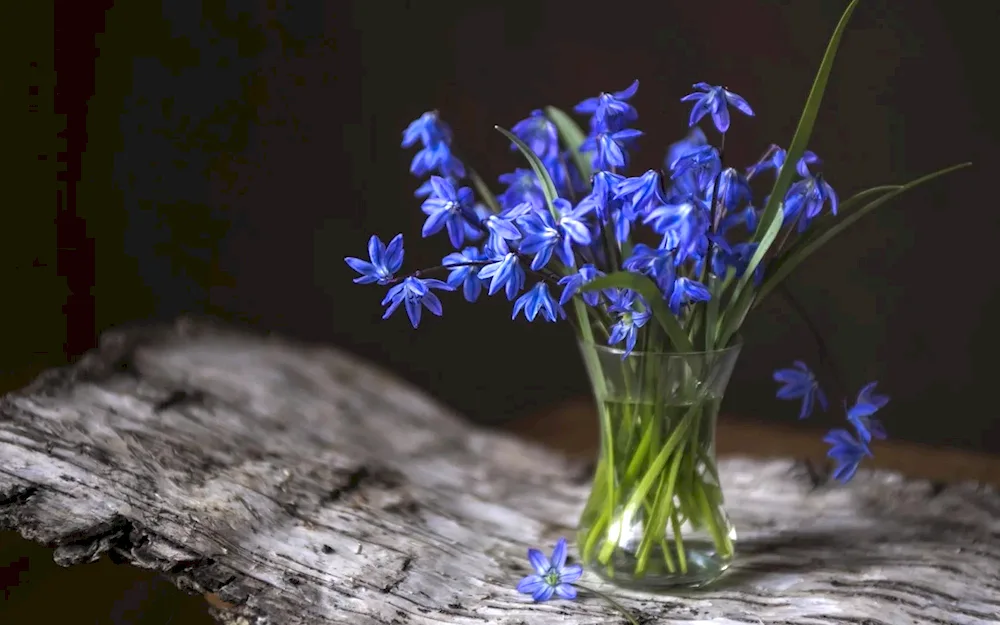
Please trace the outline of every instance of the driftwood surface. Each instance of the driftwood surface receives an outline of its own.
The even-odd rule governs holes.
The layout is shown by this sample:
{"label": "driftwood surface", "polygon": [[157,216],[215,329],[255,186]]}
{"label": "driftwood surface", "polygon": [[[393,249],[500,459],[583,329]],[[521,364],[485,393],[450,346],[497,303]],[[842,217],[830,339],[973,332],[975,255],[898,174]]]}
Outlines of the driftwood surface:
{"label": "driftwood surface", "polygon": [[[429,624],[584,625],[626,622],[601,598],[536,604],[513,588],[527,569],[525,549],[570,537],[588,489],[589,469],[540,447],[468,425],[418,391],[345,353],[237,332],[211,323],[183,321],[168,327],[125,330],[105,335],[101,347],[71,367],[51,371],[0,403],[0,525],[53,547],[56,561],[64,565],[90,561],[107,553],[117,560],[161,571],[185,591],[214,594],[233,607],[213,612],[226,625]],[[720,464],[728,505],[740,533],[738,565],[713,588],[668,595],[613,591],[642,623],[959,623],[1000,624],[1000,494],[974,483],[937,486],[888,473],[863,472],[847,487],[814,487],[795,462],[728,459]],[[588,573],[583,581],[609,591]]]}

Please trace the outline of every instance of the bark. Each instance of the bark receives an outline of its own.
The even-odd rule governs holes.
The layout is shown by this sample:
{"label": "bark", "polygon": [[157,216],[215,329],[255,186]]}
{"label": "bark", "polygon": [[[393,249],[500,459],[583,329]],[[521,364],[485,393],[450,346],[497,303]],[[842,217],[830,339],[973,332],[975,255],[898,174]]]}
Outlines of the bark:
{"label": "bark", "polygon": [[[495,623],[513,625],[625,623],[624,619],[599,597],[535,605],[513,587],[528,571],[525,550],[530,546],[549,548],[561,536],[570,537],[588,489],[589,467],[506,435],[473,427],[412,387],[345,353],[237,331],[212,323],[183,320],[169,327],[124,329],[104,336],[101,347],[73,366],[49,372],[0,403],[0,525],[53,547],[55,560],[64,566],[93,560],[105,553],[119,561],[160,571],[185,591],[213,594],[232,607],[213,611],[227,625],[422,625]],[[796,462],[729,459],[720,464],[729,509],[740,532],[738,565],[713,588],[664,596],[611,590],[644,623],[1000,623],[1000,494],[972,483],[950,485],[908,480],[896,474],[863,472],[847,487],[816,485]],[[610,591],[588,573],[584,583]]]}

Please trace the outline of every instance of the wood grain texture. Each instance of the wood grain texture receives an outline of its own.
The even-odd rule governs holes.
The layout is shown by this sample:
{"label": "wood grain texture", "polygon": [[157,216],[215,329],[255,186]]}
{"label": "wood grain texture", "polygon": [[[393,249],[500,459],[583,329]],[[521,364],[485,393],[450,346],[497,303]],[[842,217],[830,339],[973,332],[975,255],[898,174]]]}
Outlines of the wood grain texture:
{"label": "wood grain texture", "polygon": [[[163,572],[183,589],[216,597],[215,616],[226,625],[425,625],[490,623],[520,625],[624,623],[621,617],[598,598],[535,605],[512,587],[526,571],[525,548],[570,536],[588,488],[587,465],[506,435],[471,427],[416,390],[343,353],[235,332],[210,324],[182,321],[171,328],[125,330],[105,336],[100,348],[72,367],[51,371],[0,403],[0,525],[53,547],[55,560],[64,565],[90,561],[107,552],[117,560]],[[862,472],[849,488],[814,488],[795,462],[731,459],[720,465],[730,509],[740,531],[739,565],[714,588],[666,597],[621,591],[617,596],[645,623],[932,623],[991,624],[1000,622],[1000,493],[972,482],[939,487],[893,474]]]}

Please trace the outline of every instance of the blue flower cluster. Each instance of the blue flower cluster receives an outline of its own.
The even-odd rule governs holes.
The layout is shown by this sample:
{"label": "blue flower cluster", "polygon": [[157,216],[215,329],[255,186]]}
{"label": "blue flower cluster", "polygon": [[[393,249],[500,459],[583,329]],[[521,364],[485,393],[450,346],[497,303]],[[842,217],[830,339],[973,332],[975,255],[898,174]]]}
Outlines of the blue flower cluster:
{"label": "blue flower cluster", "polygon": [[[880,421],[874,417],[875,413],[888,403],[889,397],[875,393],[876,382],[871,382],[861,389],[853,405],[845,407],[846,417],[854,432],[841,428],[834,428],[822,439],[831,446],[827,455],[836,462],[832,477],[840,482],[847,482],[854,476],[861,461],[866,457],[873,457],[869,445],[873,439],[885,440],[887,434]],[[773,378],[782,385],[777,392],[778,399],[801,400],[800,420],[812,415],[817,402],[825,412],[828,407],[827,399],[812,371],[802,361],[795,361],[794,367],[776,370]]]}
{"label": "blue flower cluster", "polygon": [[[757,247],[750,239],[760,215],[753,202],[752,178],[768,170],[781,171],[786,151],[772,145],[759,161],[744,171],[724,166],[722,150],[712,146],[697,124],[707,117],[723,138],[731,123],[731,109],[749,117],[755,114],[745,99],[721,86],[699,83],[681,100],[692,104],[689,135],[668,148],[664,168],[630,176],[625,173],[642,132],[632,127],[639,117],[632,102],[640,86],[637,80],[624,90],[602,93],[578,103],[574,110],[589,117],[583,142],[573,147],[545,110],[535,110],[510,131],[538,157],[548,176],[544,181],[531,169],[517,169],[498,178],[505,190],[490,198],[452,151],[452,131],[435,110],[423,114],[403,131],[403,147],[421,146],[411,162],[411,172],[427,179],[415,192],[426,218],[421,232],[424,238],[445,231],[453,249],[435,269],[448,272],[444,282],[425,277],[429,269],[398,277],[403,251],[399,235],[387,246],[374,236],[369,245],[370,260],[345,259],[361,276],[354,281],[391,287],[384,301],[388,317],[402,302],[414,327],[419,321],[422,307],[440,315],[442,305],[432,290],[460,290],[467,301],[476,301],[484,290],[491,296],[502,291],[513,304],[513,317],[555,321],[566,317],[564,307],[577,296],[603,320],[610,345],[621,345],[623,357],[631,352],[651,315],[649,302],[630,289],[583,292],[584,285],[603,275],[622,270],[645,275],[656,284],[671,313],[683,319],[698,304],[711,300],[707,277],[743,276]],[[820,159],[808,151],[795,166],[799,178],[789,189],[783,202],[784,222],[802,233],[827,205],[835,214],[838,195],[815,169]],[[759,284],[765,265],[757,264],[752,278]],[[557,197],[549,203],[544,185],[551,183]]]}
{"label": "blue flower cluster", "polygon": [[[692,321],[694,308],[717,297],[709,287],[711,277],[721,281],[744,277],[758,246],[753,236],[762,217],[754,202],[753,179],[772,171],[776,179],[786,164],[786,150],[772,144],[757,162],[742,171],[725,164],[723,146],[733,110],[749,117],[755,113],[745,99],[723,87],[700,83],[680,101],[691,104],[688,135],[668,147],[662,168],[633,175],[626,173],[642,131],[633,127],[639,115],[632,102],[640,87],[637,80],[626,88],[584,99],[573,110],[588,117],[586,135],[574,142],[551,114],[538,109],[512,127],[512,150],[527,149],[537,157],[531,165],[499,176],[503,191],[494,196],[452,151],[452,130],[434,110],[418,117],[403,132],[402,147],[420,147],[411,162],[410,172],[426,180],[414,192],[426,217],[421,232],[425,238],[445,231],[453,249],[438,266],[399,276],[404,254],[402,234],[385,243],[374,235],[368,245],[369,260],[347,257],[346,263],[360,275],[353,281],[387,286],[385,319],[402,305],[412,325],[417,328],[424,309],[441,316],[443,306],[434,291],[460,291],[469,303],[502,292],[513,305],[513,317],[553,322],[567,317],[565,307],[575,299],[591,309],[610,345],[621,346],[622,359],[632,353],[653,317],[653,307],[644,295],[628,288],[584,289],[601,276],[623,271],[645,276],[655,285],[667,309],[681,321]],[[806,149],[795,164],[796,179],[786,190],[781,206],[785,235],[803,232],[826,210],[836,215],[839,196],[816,168],[822,163],[816,154]],[[846,415],[855,433],[835,428],[825,438],[837,463],[835,478],[850,480],[862,458],[870,456],[869,441],[886,435],[873,414],[889,400],[874,393],[874,383],[864,388]],[[806,365],[798,361],[793,368],[776,371],[780,398],[802,400],[800,419],[809,415],[817,403],[826,411],[827,399]],[[715,148],[698,124],[707,118],[722,139]],[[760,285],[766,264],[755,261],[751,282]],[[559,587],[533,583],[529,587],[549,596]],[[447,274],[442,281],[428,276],[437,270]]]}

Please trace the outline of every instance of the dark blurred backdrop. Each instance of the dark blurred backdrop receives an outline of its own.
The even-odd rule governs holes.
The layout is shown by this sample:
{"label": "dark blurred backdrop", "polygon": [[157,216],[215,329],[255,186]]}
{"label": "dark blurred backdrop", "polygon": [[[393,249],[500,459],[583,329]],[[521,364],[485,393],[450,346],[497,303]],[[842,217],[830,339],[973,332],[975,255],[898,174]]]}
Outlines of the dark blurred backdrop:
{"label": "dark blurred backdrop", "polygon": [[[457,296],[445,300],[446,316],[413,332],[402,315],[382,322],[379,288],[354,286],[343,256],[363,255],[367,236],[406,233],[409,268],[436,263],[447,250],[444,239],[419,240],[420,214],[400,137],[407,122],[434,107],[453,125],[457,141],[490,180],[520,164],[491,126],[511,125],[542,104],[570,107],[584,97],[642,81],[636,102],[645,134],[635,170],[658,166],[666,145],[685,133],[686,108],[678,100],[696,80],[727,85],[754,104],[756,119],[737,118],[726,147],[735,162],[750,163],[771,141],[787,145],[819,60],[846,0],[467,1],[443,0],[35,0],[5,5],[0,46],[4,200],[0,272],[4,293],[0,377],[5,391],[93,346],[100,331],[126,322],[204,312],[308,341],[338,345],[390,368],[477,421],[496,423],[588,391],[568,327],[510,321],[510,304],[498,297],[469,307]],[[995,6],[968,2],[864,0],[844,38],[811,147],[825,159],[828,178],[844,196],[871,185],[900,182],[956,162],[972,160],[975,167],[922,188],[866,219],[801,268],[789,283],[826,337],[851,386],[876,378],[894,398],[884,413],[895,437],[1000,452],[993,374],[997,337],[996,204]],[[1,622],[209,623],[200,599],[182,600],[159,579],[98,562],[80,573],[56,571],[49,552],[0,533]],[[817,361],[806,326],[776,298],[746,325],[744,354],[727,397],[727,411],[770,420],[794,420],[795,407],[775,402],[770,371],[796,358]]]}
{"label": "dark blurred backdrop", "polygon": [[[567,108],[585,97],[640,81],[638,125],[645,133],[634,168],[658,167],[666,145],[686,132],[687,107],[678,101],[696,80],[727,85],[753,103],[757,117],[735,119],[726,156],[749,165],[769,143],[787,144],[829,36],[846,1],[717,0],[656,2],[392,0],[191,0],[119,2],[92,0],[57,4],[53,16],[43,2],[20,8],[24,19],[10,20],[4,104],[15,133],[5,149],[8,197],[4,220],[5,347],[2,366],[10,374],[71,357],[92,346],[99,331],[136,319],[167,319],[184,312],[208,313],[306,340],[335,344],[380,363],[479,422],[501,421],[588,390],[568,326],[510,322],[510,303],[499,297],[470,306],[458,296],[445,298],[445,316],[412,330],[403,316],[380,321],[382,288],[353,285],[344,255],[363,255],[368,235],[407,235],[407,267],[436,264],[447,250],[447,240],[418,238],[423,218],[407,166],[413,152],[400,149],[401,130],[423,111],[437,107],[454,128],[456,141],[489,180],[520,165],[492,124],[511,125],[537,107],[551,103]],[[992,382],[1000,303],[995,294],[997,125],[992,85],[996,18],[990,4],[865,0],[845,35],[810,148],[824,157],[827,176],[844,197],[866,186],[901,182],[955,162],[972,160],[975,166],[910,193],[866,219],[801,268],[789,283],[828,340],[852,388],[874,378],[894,397],[885,416],[895,437],[1000,451],[1000,421],[995,419]],[[746,325],[744,354],[727,398],[728,411],[764,418],[794,420],[795,408],[774,401],[770,371],[796,358],[817,361],[808,331],[776,297]]]}

